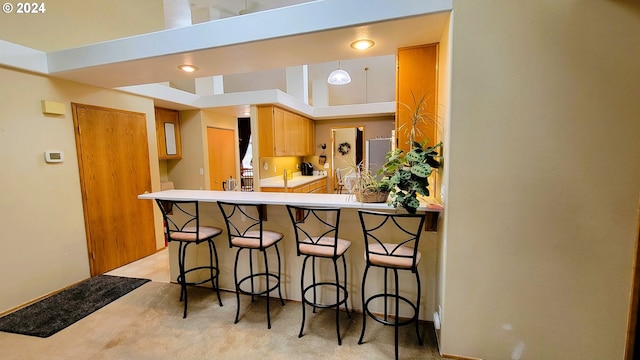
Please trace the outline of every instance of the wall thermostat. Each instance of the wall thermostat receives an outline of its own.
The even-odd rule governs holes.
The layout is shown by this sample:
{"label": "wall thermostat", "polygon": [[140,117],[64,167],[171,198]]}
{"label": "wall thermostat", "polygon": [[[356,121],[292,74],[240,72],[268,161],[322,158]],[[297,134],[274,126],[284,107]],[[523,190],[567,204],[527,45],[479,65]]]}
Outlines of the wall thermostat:
{"label": "wall thermostat", "polygon": [[45,154],[45,161],[48,163],[59,163],[64,161],[64,153],[61,151],[46,151]]}

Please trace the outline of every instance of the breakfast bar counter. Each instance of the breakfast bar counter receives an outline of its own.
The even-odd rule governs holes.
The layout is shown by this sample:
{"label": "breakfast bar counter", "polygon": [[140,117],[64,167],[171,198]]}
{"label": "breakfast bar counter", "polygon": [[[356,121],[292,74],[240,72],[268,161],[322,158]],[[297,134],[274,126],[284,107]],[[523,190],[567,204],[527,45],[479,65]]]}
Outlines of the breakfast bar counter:
{"label": "breakfast bar counter", "polygon": [[[279,246],[282,258],[282,293],[287,300],[301,301],[300,276],[303,259],[297,255],[295,237],[292,224],[285,205],[291,205],[342,208],[339,234],[340,238],[349,240],[352,244],[346,254],[348,278],[349,307],[361,312],[361,279],[365,267],[364,256],[364,239],[357,211],[361,209],[392,212],[397,210],[384,203],[363,203],[356,201],[353,195],[341,194],[258,192],[252,192],[172,189],[163,191],[142,194],[137,197],[143,200],[196,200],[200,202],[200,211],[201,225],[214,226],[225,230],[216,240],[221,272],[220,283],[221,289],[233,291],[233,264],[236,250],[229,248],[224,220],[216,203],[218,201],[252,204],[258,203],[268,205],[264,228],[282,233],[284,237]],[[421,278],[422,295],[420,318],[424,320],[431,320],[435,305],[435,295],[437,247],[437,231],[424,231],[421,237],[419,250],[422,254],[422,260],[419,266]],[[440,205],[423,201],[418,209],[418,213],[424,213],[429,221],[438,222],[438,214],[444,210]],[[191,253],[186,262],[195,265],[208,262],[206,246]],[[178,273],[177,264],[177,247],[174,242],[169,244],[171,278],[175,279]],[[367,281],[367,288],[377,289],[384,278],[381,271],[377,276],[379,281]],[[334,274],[330,262],[319,264],[320,273]],[[415,296],[416,289],[409,289],[408,296]],[[410,278],[405,283],[415,282]]]}
{"label": "breakfast bar counter", "polygon": [[[213,202],[222,201],[242,203],[258,203],[270,205],[286,205],[286,204],[304,206],[335,207],[340,208],[356,208],[383,211],[392,211],[396,210],[385,203],[366,203],[358,202],[353,195],[347,194],[289,193],[259,192],[223,191],[203,190],[188,190],[172,189],[158,192],[141,194],[137,197],[141,199],[186,200],[196,200],[202,202]],[[443,210],[441,206],[423,201],[417,211],[436,212],[440,212]]]}

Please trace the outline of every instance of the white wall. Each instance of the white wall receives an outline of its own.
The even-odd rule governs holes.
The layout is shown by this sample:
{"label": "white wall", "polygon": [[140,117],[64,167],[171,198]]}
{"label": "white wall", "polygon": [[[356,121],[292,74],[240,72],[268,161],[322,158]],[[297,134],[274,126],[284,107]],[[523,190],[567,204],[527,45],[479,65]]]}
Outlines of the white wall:
{"label": "white wall", "polygon": [[[147,130],[151,163],[150,168],[154,190],[158,190],[159,176],[155,130],[153,102],[147,99],[122,93],[0,68],[0,97],[0,163],[3,169],[0,179],[0,225],[2,229],[0,260],[0,273],[6,274],[0,285],[0,313],[89,277],[89,268],[71,104],[73,102],[145,113],[147,117]],[[66,115],[44,115],[41,110],[41,99],[64,103]],[[59,164],[47,164],[44,160],[45,150],[59,150],[64,152],[64,162]],[[158,247],[162,247],[162,240],[158,238]]]}
{"label": "white wall", "polygon": [[448,163],[447,237],[444,309],[441,348],[444,353],[487,359],[510,359],[519,341],[524,345],[522,359],[623,359],[634,253],[636,243],[640,181],[640,101],[640,5],[633,1],[587,1],[565,0],[490,1],[456,0],[453,8],[451,122]]}

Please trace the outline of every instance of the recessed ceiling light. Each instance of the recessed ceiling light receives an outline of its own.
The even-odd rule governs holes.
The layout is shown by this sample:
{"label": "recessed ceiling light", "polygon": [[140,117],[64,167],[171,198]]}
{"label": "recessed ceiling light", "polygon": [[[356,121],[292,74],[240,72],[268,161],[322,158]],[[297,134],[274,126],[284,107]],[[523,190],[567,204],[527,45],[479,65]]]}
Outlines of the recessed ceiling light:
{"label": "recessed ceiling light", "polygon": [[351,47],[358,50],[362,50],[367,49],[373,46],[374,45],[374,41],[367,39],[360,39],[362,40],[358,40],[351,43]]}
{"label": "recessed ceiling light", "polygon": [[178,66],[178,68],[185,72],[187,72],[189,73],[197,71],[199,69],[195,66],[191,65],[185,65],[187,64]]}

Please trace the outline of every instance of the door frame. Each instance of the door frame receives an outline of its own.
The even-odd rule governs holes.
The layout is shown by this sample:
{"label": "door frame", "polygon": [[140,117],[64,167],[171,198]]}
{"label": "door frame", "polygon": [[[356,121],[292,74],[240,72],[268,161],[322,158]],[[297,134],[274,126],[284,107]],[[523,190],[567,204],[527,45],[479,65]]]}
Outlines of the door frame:
{"label": "door frame", "polygon": [[[356,132],[354,147],[352,150],[354,154],[358,151],[360,151],[364,168],[366,168],[366,154],[364,153],[365,147],[365,125],[361,125],[341,126],[335,126],[330,129],[331,151],[330,153],[331,157],[330,174],[328,174],[330,177],[330,184],[332,184],[332,188],[330,189],[330,193],[334,193],[337,188],[337,179],[335,175],[336,165],[335,167],[336,151],[338,145],[335,140],[336,131],[352,129],[361,131],[361,138],[358,143],[358,137]],[[326,185],[329,186],[329,183]]]}
{"label": "door frame", "polygon": [[206,126],[206,130],[207,152],[206,150],[207,159],[206,157],[208,179],[207,184],[209,190],[213,190],[212,184],[213,180],[213,172],[211,168],[211,155],[209,150],[210,146],[209,129],[214,129],[218,130],[229,131],[232,133],[233,140],[233,157],[234,169],[233,173],[234,178],[240,182],[240,165],[238,161],[239,155],[239,144],[238,133],[237,129],[228,128],[216,126]]}
{"label": "door frame", "polygon": [[631,299],[630,303],[626,344],[625,349],[625,360],[632,360],[637,358],[636,353],[638,353],[637,341],[638,337],[638,322],[640,299],[640,267],[638,263],[640,256],[640,249],[639,245],[640,237],[640,207],[639,205],[638,213],[637,234],[635,248],[635,253],[633,266],[632,285]]}

